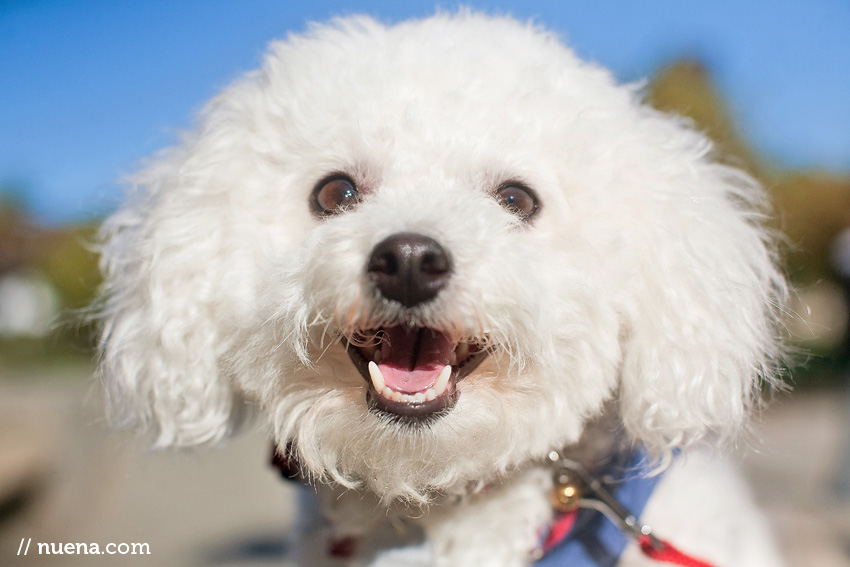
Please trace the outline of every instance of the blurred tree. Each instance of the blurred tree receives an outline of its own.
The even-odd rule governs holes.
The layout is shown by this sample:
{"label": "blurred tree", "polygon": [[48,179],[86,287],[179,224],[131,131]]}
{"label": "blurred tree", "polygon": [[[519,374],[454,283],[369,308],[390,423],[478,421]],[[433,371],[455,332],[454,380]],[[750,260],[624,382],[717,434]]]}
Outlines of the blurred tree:
{"label": "blurred tree", "polygon": [[850,178],[824,172],[789,172],[772,177],[770,184],[778,216],[777,225],[787,236],[791,243],[786,252],[789,274],[799,284],[809,284],[825,279],[833,279],[835,275],[830,256],[833,243],[839,233],[850,226]]}
{"label": "blurred tree", "polygon": [[0,275],[23,269],[36,269],[45,274],[60,295],[65,308],[80,308],[91,301],[100,279],[97,264],[97,257],[90,245],[95,240],[96,224],[80,225],[53,229],[37,227],[28,220],[26,215],[13,201],[0,202]]}
{"label": "blurred tree", "polygon": [[722,156],[738,167],[742,167],[754,175],[759,176],[763,168],[752,151],[743,141],[739,135],[725,101],[713,84],[709,72],[699,61],[689,59],[675,63],[660,71],[650,83],[647,95],[650,104],[662,111],[674,113],[691,119],[696,127],[709,136],[715,143]]}
{"label": "blurred tree", "polygon": [[50,246],[44,249],[37,264],[38,268],[42,270],[57,290],[66,308],[79,309],[89,305],[94,298],[95,292],[100,282],[100,276],[98,268],[98,258],[92,247],[95,238],[96,226],[87,224],[67,228],[55,234]]}
{"label": "blurred tree", "polygon": [[17,201],[10,199],[3,199],[0,203],[0,276],[30,264],[31,260],[38,255],[38,241],[42,232],[27,223],[25,215]]}
{"label": "blurred tree", "polygon": [[840,231],[850,226],[850,177],[815,171],[786,171],[768,165],[750,146],[739,133],[726,103],[715,87],[707,70],[701,63],[693,60],[685,60],[673,64],[659,72],[648,88],[647,97],[649,102],[662,111],[675,113],[687,117],[715,142],[718,150],[727,162],[745,169],[765,186],[771,194],[775,209],[775,225],[788,237],[789,245],[784,251],[790,276],[798,283],[809,283],[833,276],[829,258],[831,243]]}
{"label": "blurred tree", "polygon": [[0,362],[16,364],[49,363],[68,359],[69,353],[82,360],[90,356],[93,327],[80,310],[91,303],[100,281],[96,254],[90,249],[96,228],[95,224],[55,228],[39,227],[29,221],[25,212],[14,199],[0,200],[0,279],[7,276],[27,279],[34,277],[42,281],[46,280],[59,300],[61,313],[52,333],[43,338],[8,336],[0,338]]}

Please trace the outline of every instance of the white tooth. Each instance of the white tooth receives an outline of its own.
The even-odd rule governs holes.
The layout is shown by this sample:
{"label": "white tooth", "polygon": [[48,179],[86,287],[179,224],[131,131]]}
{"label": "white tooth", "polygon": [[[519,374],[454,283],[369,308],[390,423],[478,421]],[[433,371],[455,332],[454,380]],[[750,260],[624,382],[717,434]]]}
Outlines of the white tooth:
{"label": "white tooth", "polygon": [[392,399],[392,397],[394,393],[389,387],[384,387],[381,392],[382,396],[388,399]]}
{"label": "white tooth", "polygon": [[374,387],[377,392],[382,392],[385,387],[385,381],[376,363],[371,360],[368,364],[368,368],[372,383]]}
{"label": "white tooth", "polygon": [[450,375],[451,375],[451,366],[446,365],[441,372],[436,381],[433,387],[436,395],[442,395],[446,391]]}
{"label": "white tooth", "polygon": [[431,401],[435,399],[436,399],[436,393],[433,387],[429,388],[425,391],[424,396],[426,401]]}
{"label": "white tooth", "polygon": [[421,403],[425,401],[426,400],[425,395],[424,393],[420,392],[419,392],[412,396],[412,401],[415,403]]}

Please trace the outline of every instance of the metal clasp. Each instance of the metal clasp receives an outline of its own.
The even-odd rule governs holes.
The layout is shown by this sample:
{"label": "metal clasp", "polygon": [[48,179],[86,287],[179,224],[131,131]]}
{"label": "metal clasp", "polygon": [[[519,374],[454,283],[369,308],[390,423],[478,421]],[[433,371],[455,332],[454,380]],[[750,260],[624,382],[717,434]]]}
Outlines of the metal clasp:
{"label": "metal clasp", "polygon": [[618,526],[628,535],[636,539],[648,540],[649,544],[654,548],[660,550],[665,548],[664,544],[652,534],[652,528],[647,524],[642,523],[638,518],[619,502],[600,480],[590,475],[584,467],[576,461],[562,457],[557,451],[551,451],[548,458],[556,467],[554,477],[556,487],[569,486],[574,487],[578,494],[577,506],[594,509],[602,513],[611,521]]}

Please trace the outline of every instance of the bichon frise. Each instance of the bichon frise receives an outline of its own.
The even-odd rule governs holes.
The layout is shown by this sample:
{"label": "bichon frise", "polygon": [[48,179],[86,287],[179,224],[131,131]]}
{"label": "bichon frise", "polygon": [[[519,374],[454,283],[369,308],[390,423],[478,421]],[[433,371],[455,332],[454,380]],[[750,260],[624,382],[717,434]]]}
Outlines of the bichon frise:
{"label": "bichon frise", "polygon": [[729,441],[745,424],[763,386],[775,382],[780,354],[776,325],[786,289],[763,222],[764,194],[746,174],[712,159],[712,144],[684,122],[645,106],[636,87],[616,85],[608,71],[580,61],[550,33],[512,20],[462,12],[387,27],[367,18],[346,18],[272,45],[262,67],[229,87],[205,107],[196,130],[137,175],[127,204],[105,222],[102,372],[114,420],[153,428],[159,448],[215,443],[227,436],[244,401],[269,423],[281,466],[302,479],[318,510],[303,521],[299,564],[476,566],[677,564],[751,567],[778,565],[767,529],[733,469],[698,446]]}

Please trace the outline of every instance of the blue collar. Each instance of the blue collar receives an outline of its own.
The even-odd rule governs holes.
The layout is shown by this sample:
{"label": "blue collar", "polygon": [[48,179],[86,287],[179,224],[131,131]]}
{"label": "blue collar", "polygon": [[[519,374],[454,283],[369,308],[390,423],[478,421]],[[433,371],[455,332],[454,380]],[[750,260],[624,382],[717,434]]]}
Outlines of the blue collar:
{"label": "blue collar", "polygon": [[[574,525],[568,536],[534,564],[537,567],[614,567],[621,556],[629,540],[623,532],[600,512],[586,507],[579,511]],[[611,491],[617,500],[636,516],[640,516],[660,477],[648,475],[646,454],[642,451],[635,451],[629,458],[627,464],[621,474],[621,481]]]}

